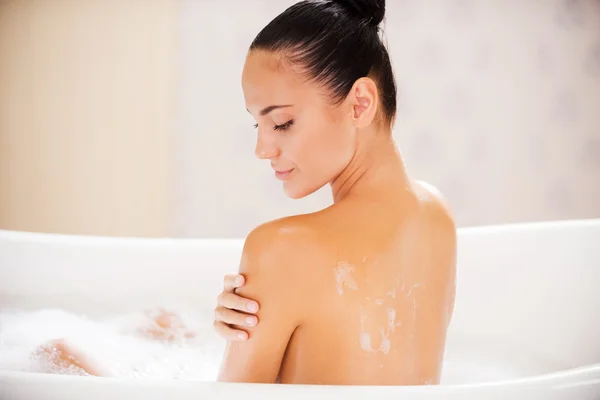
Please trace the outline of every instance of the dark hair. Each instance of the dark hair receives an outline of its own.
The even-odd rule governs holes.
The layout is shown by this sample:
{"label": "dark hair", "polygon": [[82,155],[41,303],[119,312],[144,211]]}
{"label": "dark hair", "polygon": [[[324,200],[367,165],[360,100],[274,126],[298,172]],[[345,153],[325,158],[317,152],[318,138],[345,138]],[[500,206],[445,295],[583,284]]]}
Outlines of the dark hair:
{"label": "dark hair", "polygon": [[285,52],[288,60],[293,64],[301,65],[305,70],[308,78],[323,84],[330,89],[334,102],[341,102],[348,94],[356,80],[372,74],[378,86],[383,110],[387,121],[391,123],[396,113],[396,85],[388,53],[378,34],[380,25],[385,15],[385,0],[305,0],[294,4],[270,22],[256,37],[250,46],[250,50],[259,49],[276,52]]}

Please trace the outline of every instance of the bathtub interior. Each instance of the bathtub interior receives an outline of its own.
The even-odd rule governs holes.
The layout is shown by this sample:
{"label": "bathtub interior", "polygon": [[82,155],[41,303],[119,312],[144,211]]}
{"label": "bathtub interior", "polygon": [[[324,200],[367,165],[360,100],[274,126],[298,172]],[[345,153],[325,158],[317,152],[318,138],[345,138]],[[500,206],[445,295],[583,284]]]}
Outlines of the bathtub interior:
{"label": "bathtub interior", "polygon": [[[599,298],[595,292],[600,279],[600,220],[588,220],[459,229],[457,292],[454,316],[449,329],[442,385],[507,381],[600,363],[600,342],[597,338],[600,325]],[[84,237],[0,231],[0,308],[26,310],[53,307],[92,317],[162,306],[174,303],[199,310],[208,323],[211,319],[216,297],[221,289],[223,274],[237,271],[243,240],[141,239]],[[205,339],[216,347],[223,348],[224,342],[211,331]]]}

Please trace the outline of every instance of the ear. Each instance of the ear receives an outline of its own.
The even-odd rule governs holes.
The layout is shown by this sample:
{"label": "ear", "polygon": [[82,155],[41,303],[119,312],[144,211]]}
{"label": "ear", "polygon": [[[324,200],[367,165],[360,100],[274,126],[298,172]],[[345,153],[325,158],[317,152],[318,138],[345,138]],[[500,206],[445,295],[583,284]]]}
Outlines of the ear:
{"label": "ear", "polygon": [[348,95],[348,98],[352,107],[352,116],[354,125],[358,128],[363,128],[372,123],[375,118],[379,104],[378,87],[372,79],[364,77],[357,80],[354,84]]}

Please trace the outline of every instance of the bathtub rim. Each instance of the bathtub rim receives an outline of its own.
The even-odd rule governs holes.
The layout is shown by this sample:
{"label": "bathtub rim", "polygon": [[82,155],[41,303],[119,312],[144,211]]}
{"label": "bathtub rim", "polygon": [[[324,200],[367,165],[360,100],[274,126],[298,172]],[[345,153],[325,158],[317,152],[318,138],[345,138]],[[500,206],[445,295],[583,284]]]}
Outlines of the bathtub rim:
{"label": "bathtub rim", "polygon": [[[209,243],[220,247],[235,243],[238,244],[245,239],[241,237],[232,237],[228,238],[218,237],[155,237],[91,235],[45,232],[41,232],[0,229],[0,241],[16,241],[23,243],[61,244],[104,245],[143,245],[178,246],[183,247],[200,245]],[[600,226],[600,217],[595,218],[571,219],[506,223],[475,226],[468,226],[456,228],[459,236],[466,236],[483,235],[507,232],[518,232],[542,230],[550,230]]]}
{"label": "bathtub rim", "polygon": [[258,383],[234,382],[204,381],[165,379],[140,379],[113,377],[77,376],[36,372],[29,372],[0,369],[0,383],[4,383],[14,379],[24,382],[35,383],[71,383],[76,380],[80,383],[142,385],[146,387],[159,386],[193,386],[197,387],[209,385],[227,386],[236,385],[249,385],[253,387],[272,387],[313,389],[332,388],[331,390],[338,388],[360,388],[377,391],[398,390],[406,392],[431,391],[463,391],[525,387],[529,385],[538,385],[548,390],[558,390],[584,386],[594,386],[600,388],[600,363],[525,377],[484,382],[453,384],[427,385],[324,385],[292,384],[286,385]]}

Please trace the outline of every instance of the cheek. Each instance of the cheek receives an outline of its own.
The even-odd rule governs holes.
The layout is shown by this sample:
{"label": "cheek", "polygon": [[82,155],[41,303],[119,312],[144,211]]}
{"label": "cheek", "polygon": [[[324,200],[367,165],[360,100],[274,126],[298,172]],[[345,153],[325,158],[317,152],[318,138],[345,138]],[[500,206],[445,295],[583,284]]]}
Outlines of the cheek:
{"label": "cheek", "polygon": [[328,124],[315,124],[309,129],[298,135],[298,141],[295,154],[296,160],[301,171],[317,175],[325,174],[330,175],[339,173],[347,164],[350,160],[353,154],[354,148],[353,142],[349,134],[343,130],[343,128],[335,124],[330,123]]}
{"label": "cheek", "polygon": [[340,170],[345,168],[350,161],[354,153],[355,149],[354,141],[352,139],[350,135],[339,127],[335,127],[329,132],[326,143],[324,143],[322,148],[323,150],[321,155],[326,158],[326,160],[332,167]]}

